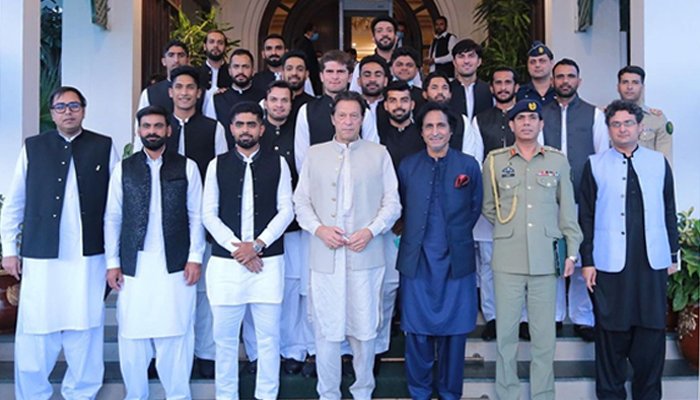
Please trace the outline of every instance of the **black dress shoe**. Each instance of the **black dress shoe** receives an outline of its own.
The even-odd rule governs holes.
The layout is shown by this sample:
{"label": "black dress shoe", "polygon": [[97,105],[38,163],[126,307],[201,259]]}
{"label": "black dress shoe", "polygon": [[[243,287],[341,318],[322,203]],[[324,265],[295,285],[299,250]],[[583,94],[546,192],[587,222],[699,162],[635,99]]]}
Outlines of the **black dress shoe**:
{"label": "black dress shoe", "polygon": [[574,333],[581,338],[584,342],[594,342],[595,340],[594,328],[590,326],[574,324]]}
{"label": "black dress shoe", "polygon": [[487,322],[481,334],[481,336],[482,340],[487,341],[491,341],[495,339],[496,339],[497,335],[496,328],[496,323],[495,319],[494,319]]}
{"label": "black dress shoe", "polygon": [[341,368],[342,372],[342,375],[348,377],[354,377],[354,370],[353,365],[352,363],[353,359],[352,355],[344,355],[340,358],[342,358],[342,364]]}
{"label": "black dress shoe", "polygon": [[305,378],[316,378],[317,376],[315,357],[314,355],[309,355],[306,360],[302,368],[301,373]]}
{"label": "black dress shoe", "polygon": [[155,359],[156,358],[152,359],[149,365],[147,373],[148,375],[148,379],[158,379],[158,372],[157,372]]}
{"label": "black dress shoe", "polygon": [[380,370],[382,361],[382,355],[380,354],[376,354],[374,360],[373,370],[373,374],[376,376],[378,375]]}
{"label": "black dress shoe", "polygon": [[528,322],[521,322],[519,326],[519,338],[525,341],[530,341],[531,339]]}
{"label": "black dress shoe", "polygon": [[254,361],[248,361],[246,365],[245,366],[244,370],[247,374],[251,375],[255,375],[257,372],[257,360],[252,360]]}
{"label": "black dress shoe", "polygon": [[196,358],[196,361],[198,365],[198,371],[201,377],[207,379],[214,379],[215,375],[215,361],[211,360]]}
{"label": "black dress shoe", "polygon": [[561,321],[556,321],[555,326],[556,332],[556,336],[558,337],[560,336],[563,329],[563,322]]}
{"label": "black dress shoe", "polygon": [[286,374],[293,375],[300,373],[305,363],[289,358],[284,358],[282,364],[283,369]]}

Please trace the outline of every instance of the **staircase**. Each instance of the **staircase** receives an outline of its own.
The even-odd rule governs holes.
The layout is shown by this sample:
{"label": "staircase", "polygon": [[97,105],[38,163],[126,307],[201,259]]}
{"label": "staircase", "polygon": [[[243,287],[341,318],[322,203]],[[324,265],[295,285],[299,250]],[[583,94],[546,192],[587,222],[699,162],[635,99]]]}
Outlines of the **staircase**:
{"label": "staircase", "polygon": [[[595,399],[594,347],[592,343],[584,343],[574,335],[572,326],[565,324],[557,343],[555,358],[556,398],[568,400],[584,400]],[[465,355],[463,399],[495,399],[494,378],[495,374],[496,342],[485,342],[479,338],[483,325],[479,325],[468,340]],[[666,341],[666,362],[664,370],[663,390],[664,400],[698,400],[699,372],[688,366],[678,351],[675,334],[668,334]],[[374,398],[410,398],[406,389],[403,354],[403,336],[399,334],[392,337],[391,349],[384,356],[376,379],[377,387],[374,393]],[[124,393],[118,361],[115,297],[111,294],[107,301],[104,356],[105,360],[105,383],[97,399],[104,400],[123,399]],[[0,399],[7,400],[14,399],[13,368],[13,334],[0,335]],[[279,399],[309,399],[318,397],[315,390],[316,380],[282,373]],[[530,351],[528,342],[520,342],[518,370],[522,381],[522,399],[528,399],[529,387],[528,383]],[[193,399],[214,399],[214,380],[200,378],[195,370],[192,377],[191,386]],[[242,372],[240,380],[242,399],[253,399],[254,376]],[[67,367],[62,356],[51,376],[55,392],[59,393],[60,382]],[[161,385],[156,379],[150,385],[152,399],[164,399],[165,395]],[[351,398],[348,389],[353,379],[345,376],[342,383],[344,397]],[[61,399],[57,394],[53,398]]]}

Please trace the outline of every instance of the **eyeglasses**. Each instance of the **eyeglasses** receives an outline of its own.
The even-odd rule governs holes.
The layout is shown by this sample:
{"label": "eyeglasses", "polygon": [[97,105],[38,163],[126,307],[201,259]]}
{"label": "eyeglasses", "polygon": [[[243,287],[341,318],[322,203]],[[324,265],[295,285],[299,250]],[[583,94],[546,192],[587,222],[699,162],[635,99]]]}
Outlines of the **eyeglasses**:
{"label": "eyeglasses", "polygon": [[59,113],[65,113],[66,109],[68,109],[72,112],[77,112],[81,110],[82,106],[83,105],[79,102],[71,102],[67,103],[57,103],[51,106],[50,108],[56,112]]}
{"label": "eyeglasses", "polygon": [[627,120],[622,122],[616,121],[610,123],[610,127],[618,129],[623,126],[628,127],[632,127],[637,125],[637,122],[634,120]]}

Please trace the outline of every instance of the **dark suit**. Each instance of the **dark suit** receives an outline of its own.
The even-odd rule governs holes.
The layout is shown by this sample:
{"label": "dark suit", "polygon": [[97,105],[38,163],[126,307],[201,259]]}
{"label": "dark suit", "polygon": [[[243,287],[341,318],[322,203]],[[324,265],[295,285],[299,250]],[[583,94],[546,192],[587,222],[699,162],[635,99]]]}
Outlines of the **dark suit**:
{"label": "dark suit", "polygon": [[[476,115],[493,107],[493,98],[487,83],[479,80],[478,79],[474,85],[473,94],[474,92],[474,102],[473,111],[471,117]],[[451,92],[450,108],[454,111],[467,115],[467,107],[465,93],[465,87],[456,79],[450,82]]]}
{"label": "dark suit", "polygon": [[[399,249],[397,268],[401,275],[400,296],[402,302],[401,327],[406,334],[406,371],[411,398],[430,398],[435,385],[441,399],[460,399],[462,392],[464,351],[467,334],[475,328],[477,308],[474,245],[472,230],[479,216],[483,193],[480,170],[475,158],[450,148],[445,157],[435,160],[424,151],[405,158],[399,167],[400,194],[402,198],[404,226]],[[439,376],[434,382],[432,372],[436,351]]]}

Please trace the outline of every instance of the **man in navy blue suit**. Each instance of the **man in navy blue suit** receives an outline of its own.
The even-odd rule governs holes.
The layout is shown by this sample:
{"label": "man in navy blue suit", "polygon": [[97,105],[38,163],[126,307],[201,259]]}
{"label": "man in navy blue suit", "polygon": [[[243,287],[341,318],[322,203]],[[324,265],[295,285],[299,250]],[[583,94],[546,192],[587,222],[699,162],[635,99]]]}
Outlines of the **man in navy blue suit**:
{"label": "man in navy blue suit", "polygon": [[[413,399],[430,399],[435,388],[441,399],[460,399],[462,392],[464,353],[467,334],[475,328],[477,309],[474,246],[472,230],[481,212],[482,196],[482,183],[479,165],[473,157],[448,147],[455,119],[444,104],[426,103],[418,123],[427,149],[404,159],[399,168],[399,183],[404,223],[396,268],[400,271],[401,327],[406,334],[406,370],[409,391]],[[433,367],[436,353],[439,377],[433,380]]]}

